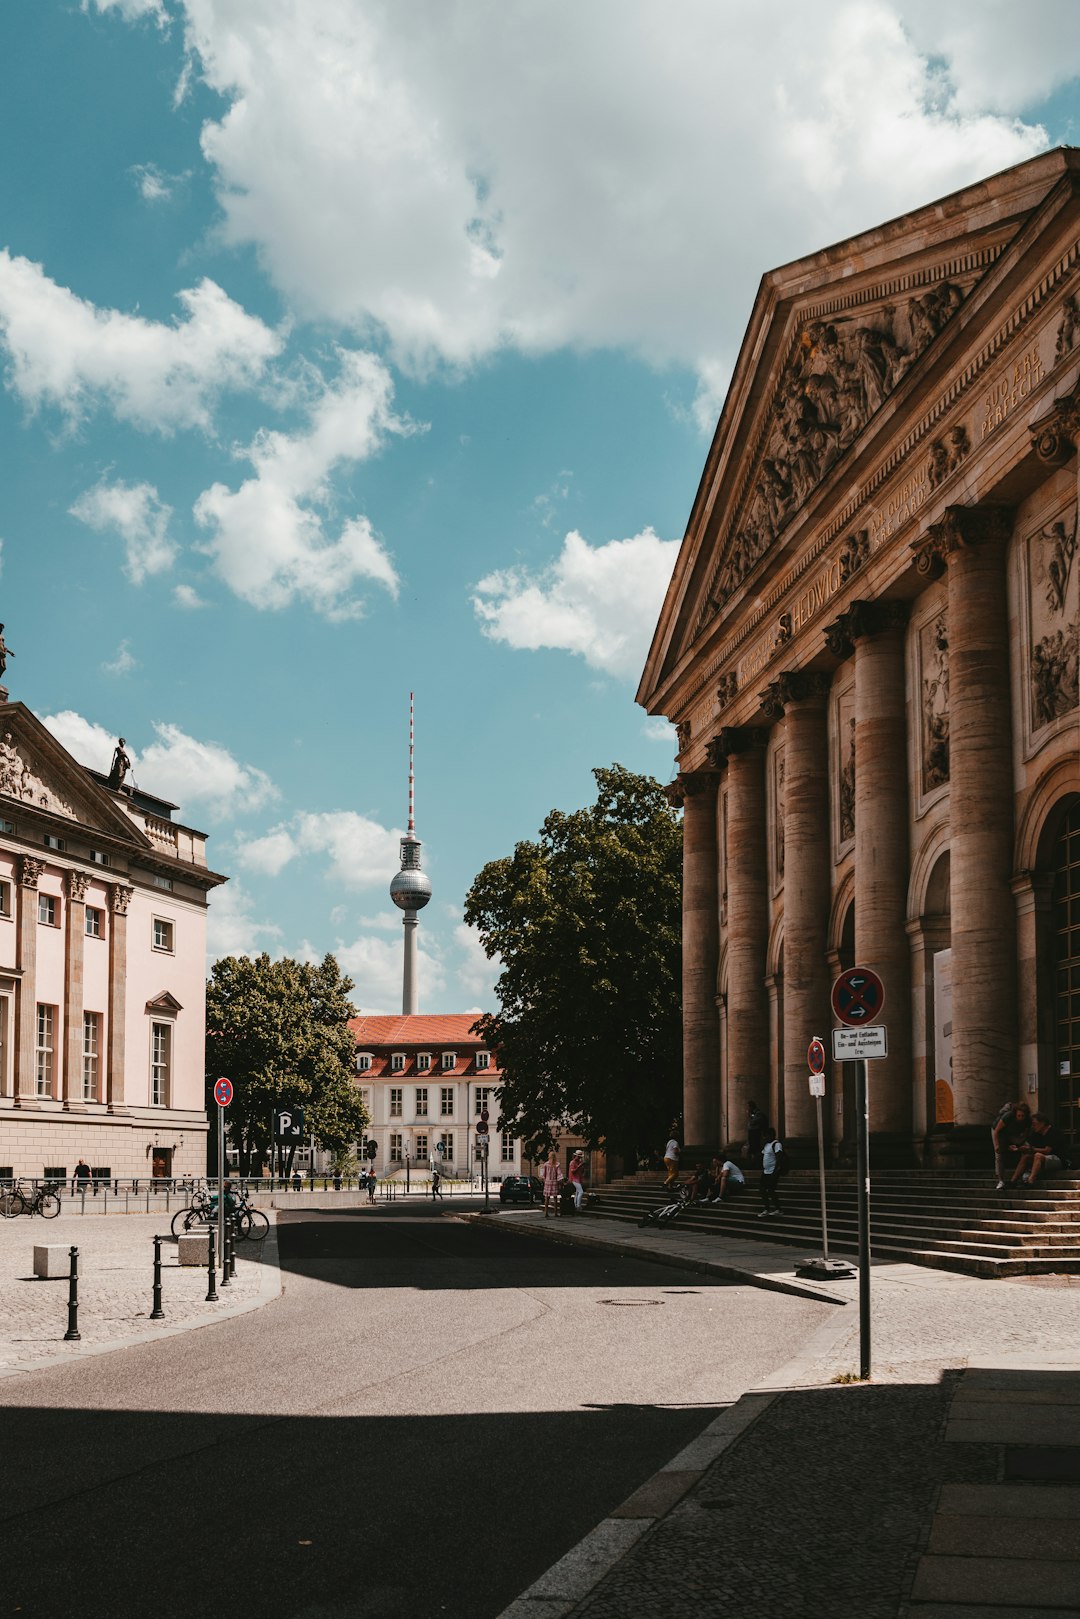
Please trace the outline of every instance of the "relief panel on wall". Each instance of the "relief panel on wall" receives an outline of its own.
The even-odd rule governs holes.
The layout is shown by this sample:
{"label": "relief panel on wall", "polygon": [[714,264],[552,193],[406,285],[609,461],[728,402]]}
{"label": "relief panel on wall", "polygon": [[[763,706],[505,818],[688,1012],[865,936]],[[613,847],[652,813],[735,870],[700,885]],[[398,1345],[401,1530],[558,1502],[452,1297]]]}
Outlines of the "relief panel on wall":
{"label": "relief panel on wall", "polygon": [[782,887],[784,879],[785,846],[785,750],[781,743],[772,753],[769,780],[770,859],[773,890],[774,894]]}
{"label": "relief panel on wall", "polygon": [[1035,531],[1029,538],[1027,550],[1030,657],[1028,667],[1029,721],[1033,734],[1080,707],[1080,686],[1078,682],[1078,639],[1080,635],[1080,570],[1077,565],[1077,510],[1075,506],[1057,519]]}
{"label": "relief panel on wall", "polygon": [[947,615],[942,611],[926,621],[919,631],[921,766],[922,792],[926,794],[946,784],[949,779],[949,660]]}
{"label": "relief panel on wall", "polygon": [[834,793],[837,858],[845,854],[854,842],[855,830],[855,705],[854,686],[837,694],[834,709]]}

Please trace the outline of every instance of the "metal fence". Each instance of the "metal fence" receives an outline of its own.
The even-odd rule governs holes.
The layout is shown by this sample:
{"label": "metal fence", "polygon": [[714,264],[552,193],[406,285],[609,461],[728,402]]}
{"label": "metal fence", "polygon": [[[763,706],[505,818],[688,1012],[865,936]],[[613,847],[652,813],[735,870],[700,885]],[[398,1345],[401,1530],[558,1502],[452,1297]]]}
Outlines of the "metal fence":
{"label": "metal fence", "polygon": [[[0,1179],[0,1189],[18,1188],[55,1191],[69,1211],[84,1214],[169,1212],[187,1205],[197,1190],[217,1191],[217,1177],[116,1177],[58,1181],[47,1177],[17,1177]],[[369,1178],[329,1174],[283,1177],[256,1177],[226,1176],[234,1188],[254,1197],[323,1193],[355,1192],[370,1196]],[[405,1181],[393,1176],[376,1179],[375,1199],[387,1203],[408,1197],[432,1199],[430,1180]],[[450,1181],[444,1178],[439,1185],[439,1197],[482,1196],[483,1188],[478,1177],[472,1180]]]}

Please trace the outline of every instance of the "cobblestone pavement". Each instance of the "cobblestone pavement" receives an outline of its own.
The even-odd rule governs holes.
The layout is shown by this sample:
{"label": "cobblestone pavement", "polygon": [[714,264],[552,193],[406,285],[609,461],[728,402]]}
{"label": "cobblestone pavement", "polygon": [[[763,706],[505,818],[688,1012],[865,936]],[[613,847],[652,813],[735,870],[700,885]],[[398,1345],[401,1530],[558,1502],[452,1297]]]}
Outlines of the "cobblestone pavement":
{"label": "cobblestone pavement", "polygon": [[[274,1230],[263,1244],[246,1244],[239,1247],[235,1281],[220,1291],[218,1304],[206,1303],[207,1277],[205,1268],[180,1268],[165,1212],[85,1218],[66,1210],[50,1221],[25,1216],[0,1222],[0,1377],[203,1325],[265,1302],[279,1291]],[[68,1279],[40,1280],[33,1275],[33,1247],[46,1243],[79,1248],[79,1342],[66,1343]],[[163,1235],[162,1291],[165,1320],[151,1322],[154,1234]]]}

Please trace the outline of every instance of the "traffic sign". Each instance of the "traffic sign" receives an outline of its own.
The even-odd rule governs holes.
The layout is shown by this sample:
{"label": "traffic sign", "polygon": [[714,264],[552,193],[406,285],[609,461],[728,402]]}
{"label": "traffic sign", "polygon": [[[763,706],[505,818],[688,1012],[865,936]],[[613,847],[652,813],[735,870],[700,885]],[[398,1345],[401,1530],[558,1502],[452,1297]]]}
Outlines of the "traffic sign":
{"label": "traffic sign", "polygon": [[833,1011],[840,1022],[850,1027],[858,1027],[872,1022],[881,1015],[884,1003],[884,987],[880,976],[870,968],[854,967],[841,974],[833,983],[831,999]]}
{"label": "traffic sign", "polygon": [[215,1083],[213,1092],[215,1101],[221,1109],[229,1106],[233,1099],[233,1084],[227,1077],[220,1077]]}
{"label": "traffic sign", "polygon": [[482,1137],[487,1135],[489,1131],[489,1126],[486,1115],[477,1122],[475,1127],[478,1135]]}
{"label": "traffic sign", "polygon": [[809,1076],[809,1092],[812,1097],[823,1097],[825,1093],[825,1087],[824,1074],[817,1072],[811,1072]]}
{"label": "traffic sign", "polygon": [[887,1057],[887,1029],[883,1024],[852,1029],[836,1029],[832,1030],[833,1056],[836,1061],[861,1061]]}
{"label": "traffic sign", "polygon": [[[822,1074],[824,1070],[826,1055],[825,1047],[821,1039],[815,1036],[809,1044],[807,1056],[808,1064],[811,1074],[816,1075]],[[812,1091],[812,1094],[823,1094],[823,1092],[817,1093]]]}
{"label": "traffic sign", "polygon": [[302,1109],[290,1108],[283,1108],[275,1111],[274,1122],[275,1139],[281,1142],[297,1142],[303,1140],[304,1128],[304,1115]]}

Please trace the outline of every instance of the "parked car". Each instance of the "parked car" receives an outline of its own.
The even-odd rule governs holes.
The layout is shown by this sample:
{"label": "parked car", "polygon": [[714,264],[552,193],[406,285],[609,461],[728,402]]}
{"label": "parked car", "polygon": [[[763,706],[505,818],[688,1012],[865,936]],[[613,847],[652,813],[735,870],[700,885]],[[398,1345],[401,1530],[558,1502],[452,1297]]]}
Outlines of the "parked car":
{"label": "parked car", "polygon": [[504,1177],[499,1194],[501,1203],[520,1202],[532,1203],[543,1201],[543,1184],[537,1176],[511,1176]]}

